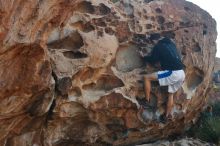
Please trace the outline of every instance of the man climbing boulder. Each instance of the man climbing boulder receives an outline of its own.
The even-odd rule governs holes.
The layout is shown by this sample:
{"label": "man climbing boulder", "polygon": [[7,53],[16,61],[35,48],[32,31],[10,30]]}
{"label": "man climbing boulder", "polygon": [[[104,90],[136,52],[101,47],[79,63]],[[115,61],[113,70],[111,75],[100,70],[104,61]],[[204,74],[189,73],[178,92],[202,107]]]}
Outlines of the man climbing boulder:
{"label": "man climbing boulder", "polygon": [[168,98],[166,112],[166,118],[172,118],[171,113],[174,103],[173,99],[174,93],[178,91],[181,87],[183,83],[185,78],[185,74],[183,69],[184,67],[179,54],[176,48],[176,46],[172,40],[168,38],[162,38],[162,39],[158,41],[151,51],[150,55],[146,56],[145,56],[141,53],[142,56],[145,63],[155,64],[158,63],[160,64],[161,70],[150,74],[144,75],[144,84],[145,98],[146,98],[144,102],[141,102],[141,110],[142,112],[146,105],[147,106],[151,99],[150,92],[151,94],[151,81],[159,81],[159,85],[162,86],[168,86]]}

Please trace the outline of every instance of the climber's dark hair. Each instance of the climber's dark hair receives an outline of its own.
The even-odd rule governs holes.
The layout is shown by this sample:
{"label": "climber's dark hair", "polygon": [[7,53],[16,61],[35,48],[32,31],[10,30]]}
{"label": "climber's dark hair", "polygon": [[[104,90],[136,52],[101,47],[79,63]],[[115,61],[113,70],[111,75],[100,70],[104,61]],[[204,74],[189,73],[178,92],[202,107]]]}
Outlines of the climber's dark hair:
{"label": "climber's dark hair", "polygon": [[151,34],[149,38],[151,41],[158,40],[159,40],[161,36],[160,35],[159,33],[154,33],[152,34]]}

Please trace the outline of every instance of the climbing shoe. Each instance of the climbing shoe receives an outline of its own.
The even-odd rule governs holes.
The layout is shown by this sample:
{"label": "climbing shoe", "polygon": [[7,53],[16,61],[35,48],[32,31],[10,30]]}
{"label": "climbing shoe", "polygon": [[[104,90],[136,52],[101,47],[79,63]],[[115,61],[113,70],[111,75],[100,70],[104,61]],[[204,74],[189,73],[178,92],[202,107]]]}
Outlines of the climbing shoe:
{"label": "climbing shoe", "polygon": [[136,98],[140,106],[144,108],[145,109],[149,109],[150,108],[151,110],[152,107],[148,101],[144,98]]}

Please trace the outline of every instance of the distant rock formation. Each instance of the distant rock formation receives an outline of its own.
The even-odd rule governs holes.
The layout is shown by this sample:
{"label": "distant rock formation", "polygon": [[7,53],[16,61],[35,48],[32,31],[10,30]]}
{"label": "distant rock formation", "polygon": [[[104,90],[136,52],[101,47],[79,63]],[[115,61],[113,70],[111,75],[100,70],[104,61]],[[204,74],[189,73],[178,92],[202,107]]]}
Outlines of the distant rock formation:
{"label": "distant rock formation", "polygon": [[[101,145],[112,144],[117,145],[136,144],[168,137],[170,135],[180,133],[191,124],[203,107],[213,68],[216,49],[216,23],[209,14],[192,3],[180,0],[102,0],[14,0],[0,0],[0,134],[0,146],[28,146],[37,145],[52,146],[91,145],[95,143]],[[151,40],[158,35],[172,38],[176,43],[186,67],[186,80],[182,89],[175,96],[176,105],[172,113],[176,116],[173,121],[163,124],[153,121],[164,113],[167,94],[166,89],[158,87],[158,83],[153,84],[151,105],[155,108],[148,112],[150,116],[146,125],[139,121],[137,117],[138,105],[136,97],[144,97],[143,84],[142,79],[138,78],[139,74],[149,73],[156,71],[155,67],[146,68],[138,51],[142,51],[148,54],[153,46]]]}
{"label": "distant rock formation", "polygon": [[214,72],[219,71],[220,69],[220,58],[216,57],[215,59]]}
{"label": "distant rock formation", "polygon": [[215,59],[214,72],[213,77],[213,81],[216,83],[220,83],[220,58],[216,57]]}

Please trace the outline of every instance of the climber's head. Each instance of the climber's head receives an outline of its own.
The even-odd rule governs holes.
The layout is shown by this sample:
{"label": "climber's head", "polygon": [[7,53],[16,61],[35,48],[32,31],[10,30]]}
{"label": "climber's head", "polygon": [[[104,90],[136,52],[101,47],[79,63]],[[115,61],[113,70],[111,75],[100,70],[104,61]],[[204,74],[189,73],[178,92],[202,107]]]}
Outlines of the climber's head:
{"label": "climber's head", "polygon": [[150,41],[154,46],[161,38],[161,37],[159,33],[152,33],[154,34],[146,35],[146,37],[149,41],[150,39]]}
{"label": "climber's head", "polygon": [[150,40],[150,42],[154,45],[155,45],[160,42],[169,42],[173,40],[169,37],[167,36],[161,36],[161,34],[157,33],[152,33],[154,34],[146,35],[146,39]]}

